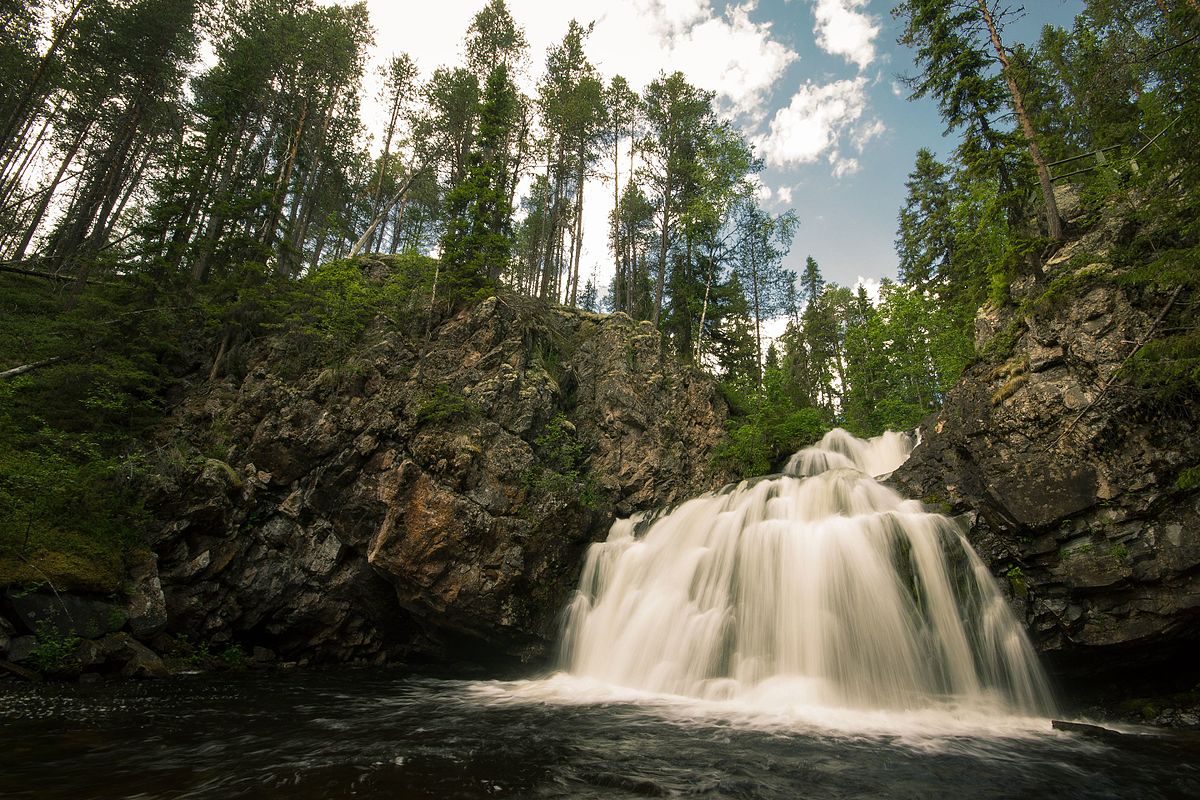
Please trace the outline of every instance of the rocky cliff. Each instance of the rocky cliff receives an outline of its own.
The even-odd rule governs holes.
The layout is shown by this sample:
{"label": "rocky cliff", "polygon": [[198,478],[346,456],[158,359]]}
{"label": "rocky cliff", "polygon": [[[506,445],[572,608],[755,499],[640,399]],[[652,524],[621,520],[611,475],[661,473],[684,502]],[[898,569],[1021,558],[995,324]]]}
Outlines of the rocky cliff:
{"label": "rocky cliff", "polygon": [[945,399],[943,410],[923,425],[921,443],[892,480],[904,491],[965,515],[971,540],[1006,587],[1029,626],[1036,644],[1066,687],[1088,679],[1124,679],[1149,669],[1164,686],[1173,671],[1190,687],[1196,681],[1193,658],[1200,638],[1200,497],[1181,476],[1200,461],[1200,438],[1194,405],[1186,394],[1164,402],[1161,392],[1134,385],[1128,370],[1145,344],[1177,324],[1182,309],[1196,303],[1191,291],[1114,264],[1107,253],[1122,233],[1102,224],[1060,251],[1047,265],[1047,282],[1015,285],[1016,307],[984,307],[976,321],[977,349],[984,354]]}
{"label": "rocky cliff", "polygon": [[162,523],[154,543],[169,629],[204,642],[234,641],[271,650],[283,658],[331,662],[542,655],[557,632],[557,615],[576,581],[584,547],[604,534],[615,516],[680,500],[726,480],[711,467],[710,451],[722,437],[726,408],[711,379],[664,356],[659,335],[648,323],[540,306],[515,297],[493,297],[416,336],[382,316],[341,363],[295,374],[293,344],[283,335],[244,347],[231,377],[201,386],[182,398],[159,442],[166,466],[151,503]]}

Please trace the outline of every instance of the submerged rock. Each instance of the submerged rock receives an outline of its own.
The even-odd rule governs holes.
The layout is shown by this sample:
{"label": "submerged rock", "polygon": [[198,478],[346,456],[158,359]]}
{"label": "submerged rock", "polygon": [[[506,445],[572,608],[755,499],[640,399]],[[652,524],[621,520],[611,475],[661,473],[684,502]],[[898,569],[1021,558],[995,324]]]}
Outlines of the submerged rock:
{"label": "submerged rock", "polygon": [[664,356],[657,332],[620,314],[606,316],[542,307],[516,297],[494,297],[414,336],[382,316],[341,365],[296,370],[287,337],[262,341],[242,354],[239,376],[198,387],[183,400],[162,438],[194,453],[220,453],[165,470],[152,502],[162,523],[155,545],[169,629],[201,642],[235,642],[271,649],[280,659],[374,663],[392,659],[538,657],[557,633],[557,617],[577,577],[586,544],[604,535],[615,516],[681,500],[729,479],[711,468],[710,451],[723,438],[726,407],[711,379]]}

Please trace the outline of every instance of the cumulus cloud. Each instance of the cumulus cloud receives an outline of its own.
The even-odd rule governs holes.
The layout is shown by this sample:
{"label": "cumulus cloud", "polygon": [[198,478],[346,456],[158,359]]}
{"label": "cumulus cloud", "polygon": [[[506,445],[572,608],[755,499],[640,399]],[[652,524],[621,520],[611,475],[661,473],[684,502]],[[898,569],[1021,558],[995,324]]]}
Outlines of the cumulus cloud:
{"label": "cumulus cloud", "polygon": [[887,130],[886,125],[880,120],[874,119],[854,130],[852,134],[852,142],[855,148],[860,154],[864,152],[867,144],[872,140],[884,134]]}
{"label": "cumulus cloud", "polygon": [[777,111],[770,123],[768,133],[757,140],[759,150],[771,165],[784,167],[817,162],[826,157],[833,166],[835,177],[857,170],[857,160],[840,156],[838,145],[862,116],[866,105],[866,78],[859,77],[825,84],[807,83],[794,94],[788,106]]}
{"label": "cumulus cloud", "polygon": [[840,178],[857,172],[860,166],[858,159],[850,157],[845,157],[835,150],[830,156],[830,161],[832,168],[832,175],[836,178]]}
{"label": "cumulus cloud", "polygon": [[742,5],[730,7],[726,16],[713,16],[668,40],[668,63],[683,71],[695,84],[714,91],[732,112],[748,114],[754,122],[761,120],[765,103],[771,89],[787,67],[798,58],[797,54],[781,43],[770,38],[770,25],[752,22],[749,15],[754,8],[753,2]]}
{"label": "cumulus cloud", "polygon": [[816,0],[814,11],[815,21],[814,32],[818,46],[825,52],[842,57],[858,66],[861,71],[874,61],[876,54],[874,42],[880,31],[880,26],[875,18],[858,10],[866,4],[867,0]]}

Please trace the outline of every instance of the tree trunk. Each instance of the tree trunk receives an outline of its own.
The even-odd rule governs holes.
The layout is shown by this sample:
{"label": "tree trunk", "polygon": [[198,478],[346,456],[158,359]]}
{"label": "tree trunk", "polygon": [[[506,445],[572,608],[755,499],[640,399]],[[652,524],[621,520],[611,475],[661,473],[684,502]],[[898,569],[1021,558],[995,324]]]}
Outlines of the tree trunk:
{"label": "tree trunk", "polygon": [[65,154],[53,181],[47,186],[42,199],[27,227],[24,237],[15,251],[15,257],[18,261],[25,257],[26,251],[42,221],[52,200],[55,191],[86,137],[91,125],[89,124],[79,135]]}
{"label": "tree trunk", "polygon": [[574,245],[572,274],[569,306],[576,307],[579,279],[579,271],[582,247],[582,233],[585,167],[584,155],[581,151],[579,155],[580,162],[577,174],[577,190],[576,209],[574,225]]}
{"label": "tree trunk", "polygon": [[308,97],[302,100],[299,117],[273,194],[271,207],[262,233],[261,242],[267,248],[272,247],[276,238],[286,196],[296,162],[306,122],[308,107]]}
{"label": "tree trunk", "polygon": [[5,175],[8,179],[3,192],[0,196],[0,203],[8,204],[9,198],[19,190],[24,182],[24,176],[28,168],[41,150],[46,138],[59,114],[63,101],[61,96],[53,110],[45,117],[42,125],[32,143],[25,149],[25,153],[20,162],[9,176],[9,169],[14,161],[10,159],[0,170],[0,174]]}
{"label": "tree trunk", "polygon": [[1009,60],[986,0],[977,0],[978,7],[989,32],[990,38],[1012,99],[1015,112],[1028,145],[1030,154],[1035,164],[1046,210],[1048,233],[1052,240],[1061,241],[1064,235],[1062,221],[1055,198],[1048,165],[1039,148],[1032,123],[1024,104],[1024,99],[1011,68]]}
{"label": "tree trunk", "polygon": [[49,64],[53,61],[71,29],[78,15],[85,5],[85,0],[77,0],[72,6],[63,22],[55,32],[47,51],[40,60],[25,90],[13,109],[0,134],[0,153],[8,153],[13,142],[13,135],[23,116],[27,113]]}
{"label": "tree trunk", "polygon": [[652,321],[656,329],[658,328],[664,292],[669,244],[670,222],[670,197],[669,188],[664,194],[664,200],[659,251],[659,261],[655,295],[655,305],[652,317]]}

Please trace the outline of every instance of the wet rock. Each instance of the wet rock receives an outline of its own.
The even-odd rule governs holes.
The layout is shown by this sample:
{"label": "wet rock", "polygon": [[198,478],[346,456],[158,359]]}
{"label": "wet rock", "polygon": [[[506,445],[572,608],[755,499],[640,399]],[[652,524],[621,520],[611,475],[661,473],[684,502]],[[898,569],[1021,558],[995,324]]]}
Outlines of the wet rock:
{"label": "wet rock", "polygon": [[377,320],[344,367],[355,378],[341,381],[324,366],[300,372],[289,366],[278,341],[266,339],[239,356],[246,363],[241,381],[201,387],[182,403],[162,436],[205,447],[213,419],[220,419],[232,469],[204,462],[196,473],[159,486],[152,503],[162,524],[154,544],[170,631],[185,632],[194,642],[237,641],[268,648],[285,661],[376,663],[407,658],[461,658],[464,653],[537,657],[557,633],[557,617],[576,581],[587,544],[605,535],[614,517],[681,500],[729,480],[711,467],[711,451],[723,438],[726,406],[711,378],[675,363],[654,328],[619,314],[607,316],[543,307],[522,298],[504,296],[488,300],[411,337],[388,319]]}
{"label": "wet rock", "polygon": [[128,617],[126,610],[117,603],[69,594],[25,593],[9,592],[8,600],[18,621],[30,632],[37,632],[45,627],[61,637],[71,635],[89,638],[120,630],[126,624]]}
{"label": "wet rock", "polygon": [[126,609],[129,629],[138,639],[149,639],[165,629],[167,621],[166,603],[157,569],[157,558],[151,551],[136,555],[128,569],[132,588]]}
{"label": "wet rock", "polygon": [[116,669],[123,677],[144,678],[166,677],[169,673],[161,658],[151,650],[137,641],[127,633],[121,632],[104,637],[98,644],[99,653],[103,656],[104,662],[107,667]]}
{"label": "wet rock", "polygon": [[37,643],[36,637],[29,635],[13,637],[10,641],[7,656],[9,662],[19,663],[27,661],[31,655]]}
{"label": "wet rock", "polygon": [[[986,357],[970,367],[946,399],[942,410],[922,427],[922,443],[890,480],[910,496],[944,498],[953,513],[976,512],[967,536],[1005,586],[1009,572],[1019,569],[1022,597],[1013,592],[1013,606],[1025,617],[1035,642],[1065,679],[1181,661],[1200,638],[1200,495],[1175,488],[1175,477],[1200,454],[1200,435],[1194,413],[1177,414],[1157,406],[1145,393],[1123,386],[1120,371],[1133,347],[1146,336],[1166,300],[1161,292],[1127,290],[1109,279],[1112,267],[1099,264],[1082,268],[1052,302],[1031,302],[1020,312],[983,308],[976,323],[979,341],[992,341],[1001,325],[1015,333],[1012,347]],[[1066,269],[1070,258],[1052,261],[1050,279],[1060,278],[1053,269]]]}

